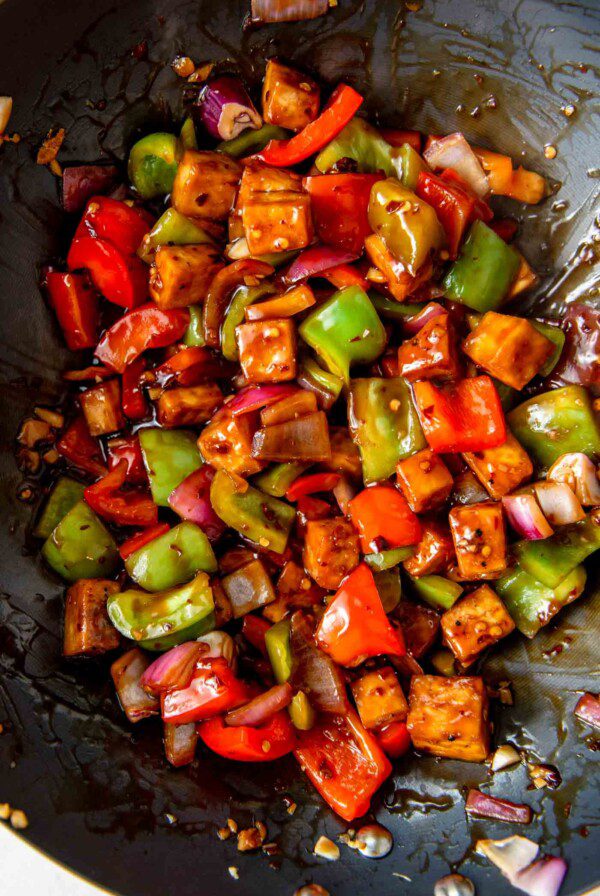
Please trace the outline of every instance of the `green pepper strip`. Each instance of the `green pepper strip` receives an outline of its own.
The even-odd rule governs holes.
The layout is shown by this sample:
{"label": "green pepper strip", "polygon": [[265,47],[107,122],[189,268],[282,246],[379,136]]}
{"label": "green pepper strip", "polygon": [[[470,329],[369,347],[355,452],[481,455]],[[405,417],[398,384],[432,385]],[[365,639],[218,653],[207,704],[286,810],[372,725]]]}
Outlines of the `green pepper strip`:
{"label": "green pepper strip", "polygon": [[295,508],[248,485],[243,491],[226,471],[219,470],[212,481],[210,492],[210,501],[217,515],[229,526],[250,540],[281,554],[285,551],[289,535],[295,519]]}
{"label": "green pepper strip", "polygon": [[436,575],[428,575],[417,578],[410,576],[411,584],[417,596],[434,608],[447,610],[451,608],[463,591],[462,585],[449,579]]}
{"label": "green pepper strip", "polygon": [[401,600],[402,592],[400,573],[399,569],[396,567],[378,571],[374,571],[373,575],[376,586],[385,612],[389,614],[395,609]]}
{"label": "green pepper strip", "polygon": [[74,505],[58,524],[42,547],[42,555],[51,568],[68,581],[73,582],[82,578],[97,578],[110,576],[120,560],[116,543],[97,515],[85,502],[81,501]]}
{"label": "green pepper strip", "polygon": [[67,476],[61,476],[54,485],[48,497],[42,512],[33,531],[33,535],[38,538],[47,539],[70,510],[79,502],[83,500],[83,494],[85,486],[81,483]]}
{"label": "green pepper strip", "polygon": [[495,310],[504,300],[515,277],[520,263],[519,253],[479,220],[472,225],[459,257],[453,264],[442,283],[448,297],[480,312]]}
{"label": "green pepper strip", "polygon": [[183,337],[183,341],[186,346],[204,346],[205,344],[203,324],[202,305],[193,305],[188,307],[190,318],[188,326]]}
{"label": "green pepper strip", "polygon": [[358,171],[362,173],[375,173],[379,171],[385,172],[386,176],[398,176],[400,165],[396,161],[400,153],[399,149],[392,147],[379,133],[372,125],[362,119],[354,118],[346,126],[317,156],[315,160],[315,165],[320,172],[328,172],[342,159],[351,159],[357,163]]}
{"label": "green pepper strip", "polygon": [[284,497],[289,487],[309,466],[305,464],[283,462],[275,464],[270,468],[254,477],[253,482],[259,489],[267,494],[277,498]]}
{"label": "green pepper strip", "polygon": [[548,538],[542,540],[520,541],[513,546],[515,554],[521,567],[530,575],[551,589],[557,588],[577,566],[593,553],[600,548],[600,509],[588,514],[584,520],[561,528]]}
{"label": "green pepper strip", "polygon": [[[270,662],[272,666],[275,679],[279,684],[285,683],[291,675],[293,660],[290,645],[290,625],[289,620],[284,619],[269,628],[265,635],[265,643]],[[306,695],[301,691],[294,696],[288,709],[293,725],[300,730],[308,730],[314,725],[315,715]]]}
{"label": "green pepper strip", "polygon": [[369,293],[369,298],[380,316],[401,323],[408,317],[416,315],[425,307],[425,303],[417,304],[408,304],[389,299],[377,293]]}
{"label": "green pepper strip", "polygon": [[287,139],[290,137],[290,132],[280,127],[273,125],[264,125],[260,128],[255,130],[249,130],[245,131],[237,137],[230,140],[221,142],[217,147],[218,150],[234,158],[241,158],[264,149],[267,144],[270,140]]}
{"label": "green pepper strip", "polygon": [[408,144],[403,144],[397,152],[400,161],[401,171],[401,178],[402,184],[410,190],[414,191],[416,189],[419,173],[431,171],[429,167],[422,157],[417,153],[413,147]]}
{"label": "green pepper strip", "polygon": [[221,331],[221,350],[225,358],[230,361],[237,361],[239,356],[235,333],[237,326],[243,323],[245,308],[259,300],[276,292],[275,288],[268,282],[255,287],[239,286],[234,292],[230,303],[225,315]]}
{"label": "green pepper strip", "polygon": [[130,152],[128,163],[128,175],[131,182],[143,199],[151,199],[171,192],[179,161],[183,150],[180,140],[173,134],[161,132],[145,136],[135,143]]}
{"label": "green pepper strip", "polygon": [[199,149],[196,131],[193,118],[188,116],[185,120],[181,128],[180,135],[180,140],[184,149],[192,149],[196,150]]}
{"label": "green pepper strip", "polygon": [[302,362],[298,380],[300,386],[314,392],[317,396],[320,406],[326,409],[331,408],[339,396],[344,384],[342,379],[337,375],[324,370],[313,358],[305,357]]}
{"label": "green pepper strip", "polygon": [[543,376],[548,376],[552,371],[558,362],[562,353],[566,339],[565,332],[558,326],[534,320],[529,321],[537,330],[554,344],[555,348],[554,352],[546,362],[539,372]]}
{"label": "green pepper strip", "polygon": [[139,438],[145,466],[148,474],[152,496],[157,505],[167,507],[170,494],[184,479],[202,465],[195,434],[186,430],[167,430],[156,428],[146,428],[139,431]]}
{"label": "green pepper strip", "polygon": [[405,547],[395,548],[376,553],[372,553],[365,555],[364,559],[367,564],[372,570],[381,572],[393,568],[405,560],[410,558],[415,552],[416,546],[407,546]]}
{"label": "green pepper strip", "polygon": [[147,591],[156,592],[165,590],[190,580],[200,571],[211,573],[217,572],[217,562],[208,538],[201,528],[192,522],[184,521],[131,554],[125,562],[125,567],[131,579]]}
{"label": "green pepper strip", "polygon": [[526,637],[531,638],[558,613],[561,608],[581,595],[586,584],[586,572],[583,566],[578,566],[554,589],[548,588],[517,565],[494,583],[494,587],[502,599],[510,615],[517,627]]}

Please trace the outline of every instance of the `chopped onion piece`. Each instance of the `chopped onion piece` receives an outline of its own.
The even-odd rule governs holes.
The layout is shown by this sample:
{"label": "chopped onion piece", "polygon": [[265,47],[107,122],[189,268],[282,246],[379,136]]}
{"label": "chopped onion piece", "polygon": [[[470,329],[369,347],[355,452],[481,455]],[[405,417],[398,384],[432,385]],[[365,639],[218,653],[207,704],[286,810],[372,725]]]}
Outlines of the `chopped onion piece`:
{"label": "chopped onion piece", "polygon": [[358,255],[326,246],[314,246],[302,252],[291,264],[283,276],[283,282],[287,285],[291,285],[308,278],[315,276],[340,265],[350,263],[356,260]]}
{"label": "chopped onion piece", "polygon": [[517,750],[510,744],[503,744],[497,749],[493,755],[491,763],[491,770],[494,772],[499,771],[516,764],[520,762],[521,757]]}
{"label": "chopped onion piece", "polygon": [[468,814],[474,814],[478,816],[503,821],[527,824],[531,822],[533,813],[531,807],[525,804],[517,804],[485,794],[476,789],[471,789],[468,794],[465,809]]}
{"label": "chopped onion piece", "polygon": [[247,413],[259,410],[269,406],[299,391],[298,387],[286,384],[267,384],[267,385],[247,387],[239,391],[232,401],[228,403],[227,407],[234,417]]}
{"label": "chopped onion piece", "polygon": [[179,644],[160,656],[146,669],[140,679],[140,685],[147,692],[157,697],[170,691],[187,687],[191,681],[202,647],[195,641]]}
{"label": "chopped onion piece", "polygon": [[241,82],[238,78],[226,75],[211,80],[204,88],[199,97],[198,104],[201,121],[213,137],[224,141],[231,140],[247,129],[259,129],[262,125],[262,120]]}
{"label": "chopped onion piece", "polygon": [[433,141],[423,154],[424,158],[433,169],[453,169],[474,191],[480,197],[485,197],[489,192],[489,184],[484,169],[462,133],[457,132]]}
{"label": "chopped onion piece", "polygon": [[204,635],[197,639],[197,642],[200,646],[200,655],[202,660],[223,658],[229,666],[234,667],[236,658],[236,648],[234,640],[228,633],[219,630],[215,630]]}
{"label": "chopped onion piece", "polygon": [[225,253],[230,260],[240,260],[250,258],[250,252],[246,237],[241,237],[227,245]]}
{"label": "chopped onion piece", "polygon": [[225,724],[231,726],[246,726],[257,727],[263,724],[277,712],[287,707],[292,700],[293,692],[291,685],[286,682],[272,688],[256,697],[248,703],[227,713],[225,717]]}
{"label": "chopped onion piece", "polygon": [[307,20],[315,18],[325,14],[328,10],[329,0],[252,0],[252,20],[257,23],[265,23]]}
{"label": "chopped onion piece", "polygon": [[118,659],[111,666],[111,675],[113,679],[119,701],[129,721],[133,724],[152,715],[158,714],[160,707],[158,700],[141,687],[141,679],[149,664],[147,657],[137,648],[133,648]]}
{"label": "chopped onion piece", "polygon": [[313,629],[307,617],[301,611],[297,611],[291,616],[290,643],[293,661],[290,681],[293,687],[306,693],[312,706],[319,711],[341,715],[346,715],[348,708],[348,703],[345,682],[340,669],[331,658],[316,646],[313,635]]}
{"label": "chopped onion piece", "polygon": [[214,469],[207,464],[205,464],[185,478],[173,491],[169,496],[168,502],[173,511],[179,515],[181,519],[193,522],[203,530],[211,542],[219,539],[226,529],[226,525],[215,512],[210,501],[210,486],[215,474]]}
{"label": "chopped onion piece", "polygon": [[436,317],[446,312],[443,306],[436,302],[430,302],[417,314],[410,317],[403,321],[403,333],[412,337],[418,333],[422,328],[426,324]]}
{"label": "chopped onion piece", "polygon": [[567,871],[567,864],[565,860],[559,857],[545,857],[518,873],[513,882],[514,886],[532,896],[557,896]]}
{"label": "chopped onion piece", "polygon": [[575,708],[574,713],[581,721],[597,729],[600,729],[600,700],[598,696],[590,693],[585,693],[579,700]]}
{"label": "chopped onion piece", "polygon": [[575,494],[580,503],[584,506],[593,506],[600,505],[600,484],[596,467],[589,457],[582,453],[570,453],[562,456],[551,466],[547,474],[547,480],[565,483]]}
{"label": "chopped onion piece", "polygon": [[582,520],[585,516],[582,506],[574,493],[568,485],[563,482],[542,481],[534,484],[534,490],[543,514],[552,526],[562,526]]}
{"label": "chopped onion piece", "polygon": [[535,540],[544,539],[553,534],[553,530],[546,519],[535,497],[530,494],[503,496],[502,503],[510,523],[517,533],[528,540]]}
{"label": "chopped onion piece", "polygon": [[357,493],[357,489],[354,484],[345,476],[341,476],[339,480],[333,489],[333,494],[343,515],[347,515],[349,502],[354,498]]}
{"label": "chopped onion piece", "polygon": [[12,97],[6,96],[0,96],[0,136],[4,133],[8,125],[12,113],[13,103]]}
{"label": "chopped onion piece", "polygon": [[527,868],[536,858],[539,852],[539,845],[523,836],[516,835],[499,840],[488,839],[476,841],[476,851],[485,856],[508,878],[512,884],[517,874]]}

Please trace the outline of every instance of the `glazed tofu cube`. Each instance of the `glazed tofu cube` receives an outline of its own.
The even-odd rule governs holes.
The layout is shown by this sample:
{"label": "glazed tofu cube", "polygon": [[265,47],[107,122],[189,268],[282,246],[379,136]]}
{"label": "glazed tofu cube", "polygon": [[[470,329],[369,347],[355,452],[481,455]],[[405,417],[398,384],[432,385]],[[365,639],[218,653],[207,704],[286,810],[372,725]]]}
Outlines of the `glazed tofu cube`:
{"label": "glazed tofu cube", "polygon": [[304,248],[312,242],[314,234],[309,195],[304,193],[287,191],[273,193],[256,193],[243,205],[242,216],[244,231],[250,254],[256,256]]}
{"label": "glazed tofu cube", "polygon": [[332,591],[337,589],[343,579],[358,565],[360,557],[358,537],[351,523],[342,517],[337,517],[332,519],[316,520],[307,521],[305,531],[305,543],[303,553],[304,566],[309,574],[322,588]]}
{"label": "glazed tofu cube", "polygon": [[411,382],[418,379],[439,379],[444,380],[457,379],[459,372],[459,365],[456,347],[456,338],[450,323],[449,315],[445,312],[428,321],[414,337],[401,343],[398,353],[398,364],[399,374]]}
{"label": "glazed tofu cube", "polygon": [[216,249],[208,244],[183,246],[162,246],[157,250],[150,270],[149,289],[151,297],[161,309],[184,307],[204,301],[210,285],[215,275],[224,265]]}
{"label": "glazed tofu cube", "polygon": [[411,275],[400,262],[396,261],[389,251],[381,238],[375,234],[371,234],[365,240],[365,249],[370,259],[382,276],[389,291],[397,301],[403,302],[420,286],[430,278],[432,273],[432,267],[431,262],[426,262],[415,276]]}
{"label": "glazed tofu cube", "polygon": [[435,520],[423,520],[422,533],[421,539],[417,546],[414,554],[403,563],[404,567],[409,574],[415,577],[445,572],[455,559],[454,545],[448,527],[442,522]]}
{"label": "glazed tofu cube", "polygon": [[242,171],[238,162],[224,153],[187,149],[179,163],[172,190],[171,201],[173,207],[183,215],[206,218],[214,220],[225,220],[234,206]]}
{"label": "glazed tofu cube", "polygon": [[230,602],[222,586],[221,581],[218,577],[212,577],[210,584],[213,595],[215,620],[215,626],[218,630],[228,623],[233,618],[233,610]]}
{"label": "glazed tofu cube", "polygon": [[244,167],[235,208],[237,213],[241,214],[245,205],[257,194],[261,194],[277,192],[302,192],[302,178],[295,173],[286,169],[277,168],[260,163],[250,163]]}
{"label": "glazed tofu cube", "polygon": [[88,427],[90,434],[95,437],[115,432],[123,428],[126,424],[121,405],[121,388],[119,380],[115,378],[103,382],[81,393],[79,399]]}
{"label": "glazed tofu cube", "polygon": [[330,447],[327,418],[323,411],[260,428],[254,435],[252,450],[253,456],[265,461],[286,462],[293,459],[295,462],[311,464],[330,460]]}
{"label": "glazed tofu cube", "polygon": [[430,449],[424,449],[409,457],[400,461],[397,466],[397,482],[411,509],[416,513],[422,513],[442,506],[449,497],[453,486],[453,477],[442,459]]}
{"label": "glazed tofu cube", "polygon": [[351,686],[352,694],[362,723],[366,729],[376,729],[392,721],[405,721],[408,710],[408,704],[405,697],[395,672],[389,665],[380,669],[368,672],[353,682]]}
{"label": "glazed tofu cube", "polygon": [[446,677],[430,675],[416,675],[412,678],[409,699],[409,710],[407,723],[413,744],[417,750],[442,757],[479,762],[485,760],[489,751],[489,740],[488,701],[486,689],[482,679],[478,677]]}
{"label": "glazed tofu cube", "polygon": [[394,614],[401,627],[407,651],[414,659],[418,660],[432,648],[437,639],[440,626],[440,616],[433,608],[411,601],[403,596]]}
{"label": "glazed tofu cube", "polygon": [[160,395],[157,404],[157,416],[159,424],[167,428],[200,424],[209,421],[214,413],[221,405],[223,401],[222,393],[216,384],[203,384],[198,386],[176,388],[165,391]]}
{"label": "glazed tofu cube", "polygon": [[459,576],[467,580],[490,579],[498,578],[507,567],[505,527],[501,503],[485,502],[453,508],[449,515],[449,521],[457,559]]}
{"label": "glazed tofu cube", "polygon": [[107,600],[109,596],[119,591],[119,584],[111,580],[99,579],[80,579],[67,590],[65,609],[63,656],[94,655],[114,650],[120,643],[120,636],[110,621],[106,608]]}
{"label": "glazed tofu cube", "polygon": [[204,460],[216,469],[222,469],[228,472],[242,476],[252,475],[259,472],[263,467],[262,462],[254,458],[251,453],[252,447],[253,430],[250,415],[233,416],[227,405],[219,409],[201,433],[198,439],[198,448]]}
{"label": "glazed tofu cube", "polygon": [[464,341],[462,345],[463,350],[477,365],[502,382],[516,389],[520,390],[539,372],[555,349],[553,343],[535,329],[526,319],[489,311],[484,315],[475,329]]}
{"label": "glazed tofu cube", "polygon": [[330,431],[331,459],[326,464],[327,469],[346,475],[352,479],[362,481],[362,465],[358,448],[353,441],[347,428],[331,426]]}
{"label": "glazed tofu cube", "polygon": [[236,329],[236,335],[242,371],[248,381],[254,383],[274,383],[295,380],[297,367],[296,332],[294,322],[288,319],[280,318],[271,320],[240,324]]}
{"label": "glazed tofu cube", "polygon": [[300,130],[317,117],[319,113],[320,92],[319,87],[311,78],[275,60],[269,60],[266,67],[262,96],[263,117],[266,122],[295,131]]}
{"label": "glazed tofu cube", "polygon": [[511,633],[515,626],[503,603],[489,585],[482,585],[477,590],[462,598],[450,609],[442,614],[441,623],[444,641],[461,664],[466,667],[472,664],[483,650]]}
{"label": "glazed tofu cube", "polygon": [[263,609],[263,616],[273,623],[280,621],[290,612],[296,609],[313,607],[321,602],[326,592],[315,584],[300,565],[291,560],[286,562],[277,582],[276,587],[277,599]]}
{"label": "glazed tofu cube", "polygon": [[506,443],[497,447],[463,454],[464,459],[492,498],[498,500],[516,489],[533,474],[533,465],[528,454],[508,429]]}

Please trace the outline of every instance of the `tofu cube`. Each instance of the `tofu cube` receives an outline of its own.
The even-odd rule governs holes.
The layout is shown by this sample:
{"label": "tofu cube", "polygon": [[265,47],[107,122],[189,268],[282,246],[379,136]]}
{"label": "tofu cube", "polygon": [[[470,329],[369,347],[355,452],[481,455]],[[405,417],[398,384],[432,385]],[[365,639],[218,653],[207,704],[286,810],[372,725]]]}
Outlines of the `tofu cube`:
{"label": "tofu cube", "polygon": [[351,689],[362,724],[368,729],[376,729],[392,721],[405,721],[408,710],[408,704],[394,670],[389,665],[379,669],[366,673],[351,683]]}
{"label": "tofu cube", "polygon": [[150,296],[161,309],[168,309],[182,307],[203,302],[214,277],[224,265],[216,249],[209,244],[183,246],[160,246],[156,252],[150,271],[149,286]]}
{"label": "tofu cube", "polygon": [[441,507],[449,497],[453,487],[453,478],[448,468],[439,455],[435,454],[431,449],[424,449],[409,457],[400,461],[397,466],[397,482],[411,509],[416,513],[421,513]]}
{"label": "tofu cube", "polygon": [[455,554],[453,542],[448,527],[443,523],[437,520],[423,520],[422,533],[421,539],[414,554],[403,563],[404,567],[407,572],[414,577],[442,573],[455,561]]}
{"label": "tofu cube", "polygon": [[115,378],[107,380],[85,391],[78,396],[91,436],[95,437],[115,432],[125,427],[126,422],[121,405],[121,388],[119,380]]}
{"label": "tofu cube", "polygon": [[344,578],[359,564],[360,556],[358,537],[351,523],[341,516],[330,519],[306,521],[303,560],[305,568],[314,581],[323,588],[330,591],[336,590]]}
{"label": "tofu cube", "polygon": [[440,616],[433,608],[411,601],[403,596],[394,614],[401,627],[407,651],[414,659],[418,660],[432,648],[437,639],[440,626]]}
{"label": "tofu cube", "polygon": [[326,464],[327,469],[346,475],[352,479],[362,482],[362,466],[358,448],[352,439],[347,427],[330,426],[331,459]]}
{"label": "tofu cube", "polygon": [[198,386],[174,388],[164,391],[160,396],[157,403],[157,416],[159,424],[167,428],[172,428],[180,426],[197,425],[209,421],[215,412],[221,405],[223,401],[222,393],[216,384],[203,384]]}
{"label": "tofu cube", "polygon": [[371,261],[384,278],[385,284],[394,298],[399,302],[403,302],[425,282],[430,279],[432,272],[432,262],[426,262],[414,277],[404,267],[402,263],[397,261],[388,250],[382,239],[377,234],[371,234],[365,240],[365,249]]}
{"label": "tofu cube", "polygon": [[184,216],[208,218],[214,220],[226,220],[234,206],[242,171],[241,164],[224,153],[186,149],[179,163],[172,190],[171,199],[172,206]]}
{"label": "tofu cube", "polygon": [[449,515],[449,522],[455,549],[460,577],[467,580],[492,579],[498,578],[507,567],[505,527],[501,503],[484,502],[453,508]]}
{"label": "tofu cube", "polygon": [[236,335],[242,371],[248,381],[254,383],[275,383],[289,381],[295,379],[297,370],[296,332],[294,323],[289,319],[280,318],[276,319],[245,323],[236,327]]}
{"label": "tofu cube", "polygon": [[241,180],[235,208],[240,216],[244,207],[256,194],[279,192],[302,192],[302,179],[300,175],[286,169],[269,166],[259,162],[247,164],[244,168]]}
{"label": "tofu cube", "polygon": [[252,457],[251,451],[252,447],[253,429],[249,415],[233,416],[227,405],[217,411],[203,430],[198,439],[198,447],[203,459],[217,469],[222,469],[228,472],[242,476],[248,476],[260,472],[264,465],[261,461]]}
{"label": "tofu cube", "polygon": [[313,607],[321,602],[326,592],[315,584],[300,565],[291,560],[286,562],[277,582],[276,587],[277,599],[263,609],[263,615],[272,623],[278,622],[291,612],[296,609]]}
{"label": "tofu cube", "polygon": [[503,603],[488,584],[481,586],[473,592],[462,598],[450,609],[442,614],[441,623],[444,641],[461,664],[466,667],[472,664],[483,650],[514,631],[515,625]]}
{"label": "tofu cube", "polygon": [[409,698],[409,710],[407,723],[413,744],[417,750],[442,757],[478,762],[484,761],[489,752],[489,739],[488,700],[485,686],[481,677],[446,677],[431,675],[416,675],[412,677]]}
{"label": "tofu cube", "polygon": [[244,232],[251,255],[256,256],[305,248],[312,242],[314,234],[309,194],[287,191],[279,191],[274,193],[256,193],[243,205],[242,216]]}
{"label": "tofu cube", "polygon": [[443,313],[429,320],[414,337],[402,343],[398,351],[398,360],[399,374],[411,382],[418,379],[438,379],[447,380],[456,379],[459,374],[459,363],[456,348],[456,338],[450,323],[449,314]]}
{"label": "tofu cube", "polygon": [[498,500],[512,492],[533,474],[533,465],[527,453],[508,429],[507,438],[503,445],[493,448],[463,454],[464,459],[492,498]]}
{"label": "tofu cube", "polygon": [[109,596],[119,591],[119,584],[111,580],[99,579],[80,579],[67,590],[65,609],[63,656],[96,655],[116,649],[120,643],[120,636],[110,621],[106,608],[107,600]]}
{"label": "tofu cube", "polygon": [[484,315],[475,329],[463,342],[462,349],[477,365],[502,382],[518,390],[522,389],[542,368],[555,349],[553,343],[534,328],[532,324],[526,319],[490,311]]}
{"label": "tofu cube", "polygon": [[300,130],[317,117],[319,113],[320,93],[319,86],[308,76],[273,59],[267,62],[262,94],[263,117],[266,122],[295,131]]}

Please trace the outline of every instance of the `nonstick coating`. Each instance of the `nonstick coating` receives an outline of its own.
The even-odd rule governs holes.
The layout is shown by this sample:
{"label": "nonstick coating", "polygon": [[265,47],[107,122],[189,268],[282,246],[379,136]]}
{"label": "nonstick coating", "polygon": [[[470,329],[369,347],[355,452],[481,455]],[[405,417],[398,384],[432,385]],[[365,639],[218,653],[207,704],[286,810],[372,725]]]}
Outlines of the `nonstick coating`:
{"label": "nonstick coating", "polygon": [[[172,772],[163,759],[158,723],[129,727],[117,705],[104,662],[65,662],[59,657],[63,585],[43,569],[26,535],[32,509],[15,499],[22,478],[13,462],[14,438],[20,419],[38,402],[50,403],[61,396],[60,371],[71,362],[37,286],[40,265],[62,256],[72,224],[61,213],[55,177],[34,162],[36,149],[51,126],[67,128],[61,162],[122,158],[136,135],[166,124],[181,115],[181,84],[168,65],[177,52],[189,53],[197,62],[227,58],[256,86],[267,58],[277,54],[313,72],[327,86],[344,79],[366,95],[366,114],[383,124],[465,132],[469,139],[503,150],[544,172],[561,190],[537,209],[506,204],[522,223],[521,245],[543,278],[536,305],[558,315],[565,299],[593,297],[594,267],[584,250],[566,278],[559,273],[585,240],[598,208],[598,57],[593,49],[600,27],[598,2],[562,3],[539,0],[426,0],[421,10],[412,11],[399,0],[342,0],[323,20],[242,30],[249,0],[8,0],[0,6],[2,45],[0,92],[15,97],[12,127],[22,135],[21,143],[0,148],[0,272],[2,397],[0,471],[3,508],[0,557],[3,596],[0,605],[0,799],[25,810],[30,820],[26,839],[78,872],[127,896],[213,896],[219,892],[291,894],[302,883],[315,880],[336,896],[347,894],[432,894],[434,881],[453,867],[472,878],[484,896],[506,893],[508,886],[496,870],[471,852],[480,836],[502,837],[519,831],[508,824],[466,821],[464,790],[482,784],[497,795],[531,803],[539,814],[526,833],[571,863],[564,894],[591,887],[598,872],[598,740],[571,715],[580,690],[596,690],[598,601],[588,596],[530,644],[517,635],[484,667],[488,681],[512,680],[516,704],[496,712],[497,742],[511,739],[531,756],[558,765],[564,782],[557,791],[529,791],[525,766],[490,779],[486,766],[414,757],[402,760],[374,806],[376,817],[393,831],[396,846],[388,858],[374,863],[342,846],[342,861],[328,864],[311,853],[320,832],[335,838],[345,827],[305,784],[292,759],[259,767],[223,763],[203,751],[191,768]],[[282,851],[277,857],[237,854],[234,838],[222,843],[215,833],[229,815],[243,825],[262,818]],[[299,805],[292,818],[286,811],[283,796],[290,793]],[[559,149],[553,162],[543,158],[547,142]],[[569,119],[560,109],[568,103],[578,109]],[[228,876],[229,865],[239,866],[239,882]]]}

